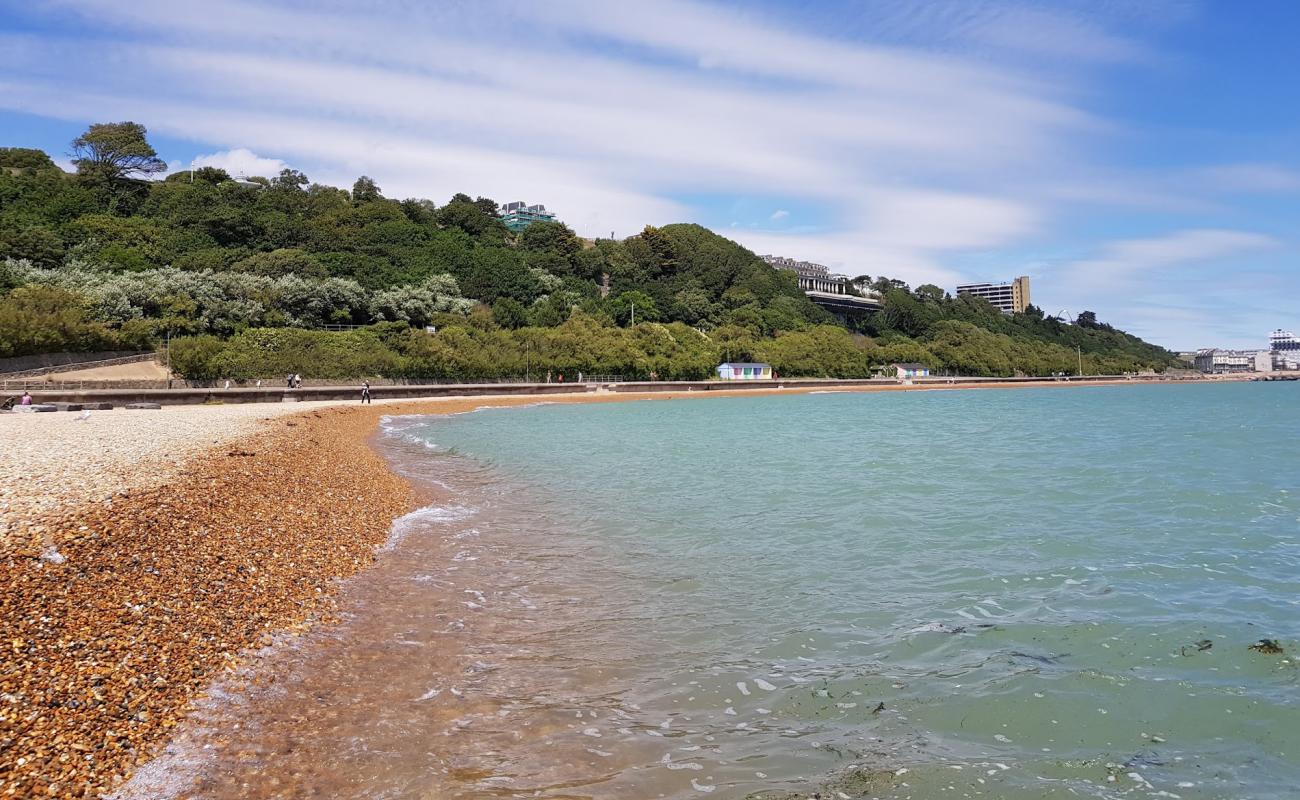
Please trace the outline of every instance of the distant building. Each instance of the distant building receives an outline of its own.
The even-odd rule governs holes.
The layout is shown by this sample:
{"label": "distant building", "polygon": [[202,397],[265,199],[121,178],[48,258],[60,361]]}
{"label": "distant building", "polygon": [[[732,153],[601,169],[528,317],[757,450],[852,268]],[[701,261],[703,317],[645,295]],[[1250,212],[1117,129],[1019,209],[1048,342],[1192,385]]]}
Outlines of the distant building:
{"label": "distant building", "polygon": [[773,372],[770,364],[760,363],[730,362],[721,365],[716,369],[720,380],[761,380],[773,378]]}
{"label": "distant building", "polygon": [[519,232],[535,222],[541,221],[550,222],[556,220],[556,215],[552,212],[547,211],[544,205],[528,205],[521,201],[517,201],[504,204],[499,213],[500,218],[510,231]]}
{"label": "distant building", "polygon": [[846,294],[850,282],[847,276],[830,273],[827,267],[820,264],[778,256],[765,255],[760,257],[770,265],[776,268],[795,272],[801,289],[805,291],[817,291],[835,294]]}
{"label": "distant building", "polygon": [[774,268],[794,272],[797,276],[799,287],[813,302],[841,318],[861,315],[881,308],[880,297],[872,291],[864,291],[845,275],[830,273],[826,266],[812,262],[771,255],[762,255],[762,259]]}
{"label": "distant building", "polygon": [[1006,314],[1023,313],[1030,304],[1030,281],[1028,276],[1021,276],[1008,283],[981,283],[958,285],[956,289],[956,295],[969,295],[983,298]]}
{"label": "distant building", "polygon": [[918,363],[895,363],[890,366],[895,370],[897,379],[909,379],[919,377],[929,377],[929,371],[927,367]]}
{"label": "distant building", "polygon": [[1277,329],[1270,336],[1270,351],[1277,352],[1300,351],[1300,341],[1293,332]]}
{"label": "distant building", "polygon": [[1270,372],[1273,368],[1273,357],[1269,351],[1238,351],[1210,348],[1197,351],[1194,360],[1194,365],[1197,370],[1209,374],[1226,374],[1256,372]]}

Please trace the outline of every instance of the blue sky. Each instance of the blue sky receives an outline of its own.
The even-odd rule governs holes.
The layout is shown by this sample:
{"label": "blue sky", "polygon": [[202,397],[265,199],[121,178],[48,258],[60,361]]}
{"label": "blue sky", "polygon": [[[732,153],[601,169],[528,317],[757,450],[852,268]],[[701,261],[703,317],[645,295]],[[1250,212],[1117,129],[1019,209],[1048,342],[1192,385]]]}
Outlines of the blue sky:
{"label": "blue sky", "polygon": [[176,168],[212,163],[243,174],[270,174],[289,164],[318,181],[347,186],[361,173],[375,177],[388,196],[445,200],[456,192],[545,203],[583,235],[630,235],[646,224],[698,221],[758,251],[818,261],[845,273],[897,276],[915,284],[1032,277],[1034,301],[1049,313],[1083,310],[1169,347],[1262,347],[1273,327],[1300,329],[1300,81],[1300,4],[1285,2],[947,0],[802,3],[654,2],[310,2],[57,0],[36,3],[0,1],[0,144],[40,147],[59,157],[88,122],[132,119],[147,125],[159,153]]}

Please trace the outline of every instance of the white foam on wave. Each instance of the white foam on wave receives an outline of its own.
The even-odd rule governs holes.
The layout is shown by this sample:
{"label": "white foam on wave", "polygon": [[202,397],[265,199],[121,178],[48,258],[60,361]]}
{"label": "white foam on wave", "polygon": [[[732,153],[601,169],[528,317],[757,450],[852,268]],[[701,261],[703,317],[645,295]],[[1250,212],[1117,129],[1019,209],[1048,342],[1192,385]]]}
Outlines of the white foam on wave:
{"label": "white foam on wave", "polygon": [[478,512],[478,508],[459,505],[449,505],[445,506],[431,505],[413,511],[394,520],[391,527],[389,537],[377,550],[381,552],[388,552],[396,548],[407,535],[425,525],[435,525],[461,521],[472,517]]}

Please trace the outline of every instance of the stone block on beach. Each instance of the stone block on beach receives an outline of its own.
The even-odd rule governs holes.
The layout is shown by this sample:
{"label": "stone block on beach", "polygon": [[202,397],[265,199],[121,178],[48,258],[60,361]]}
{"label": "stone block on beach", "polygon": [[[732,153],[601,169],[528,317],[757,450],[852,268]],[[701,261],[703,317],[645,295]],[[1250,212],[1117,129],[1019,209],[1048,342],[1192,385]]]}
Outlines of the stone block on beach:
{"label": "stone block on beach", "polygon": [[130,403],[125,406],[126,409],[137,410],[159,410],[162,408],[161,404],[152,402],[139,402],[137,403]]}
{"label": "stone block on beach", "polygon": [[55,412],[59,410],[57,406],[53,404],[33,404],[28,407],[34,412]]}
{"label": "stone block on beach", "polygon": [[59,402],[55,402],[50,404],[60,411],[80,411],[86,407],[80,403]]}
{"label": "stone block on beach", "polygon": [[82,408],[86,410],[96,410],[100,411],[111,410],[114,408],[113,404],[108,402],[89,402],[82,404]]}

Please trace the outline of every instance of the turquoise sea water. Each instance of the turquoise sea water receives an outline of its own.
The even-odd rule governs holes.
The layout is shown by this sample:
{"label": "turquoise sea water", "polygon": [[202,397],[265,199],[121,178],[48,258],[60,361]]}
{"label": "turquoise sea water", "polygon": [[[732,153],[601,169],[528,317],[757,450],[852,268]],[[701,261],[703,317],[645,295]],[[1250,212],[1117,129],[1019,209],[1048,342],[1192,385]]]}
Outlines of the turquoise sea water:
{"label": "turquoise sea water", "polygon": [[[1294,798],[1300,780],[1300,474],[1297,384],[1230,384],[808,395],[542,406],[387,420],[379,445],[395,468],[434,491],[433,505],[399,521],[377,564],[342,588],[342,620],[273,647],[239,678],[220,687],[159,761],[137,775],[123,797],[590,798],[1009,798]],[[1277,640],[1284,655],[1249,649],[1263,638]]]}
{"label": "turquoise sea water", "polygon": [[[1294,797],[1300,784],[1300,669],[1292,658],[1300,644],[1300,393],[1291,385],[1236,384],[882,394],[837,394],[511,409],[411,422],[405,430],[452,457],[488,465],[501,492],[545,519],[515,554],[555,562],[539,582],[573,582],[584,606],[561,636],[547,638],[539,674],[566,685],[559,716],[574,708],[569,734],[590,737],[594,776],[586,791],[606,796],[733,797],[774,790],[871,797]],[[1261,638],[1276,639],[1288,655],[1266,655],[1247,648]]]}

